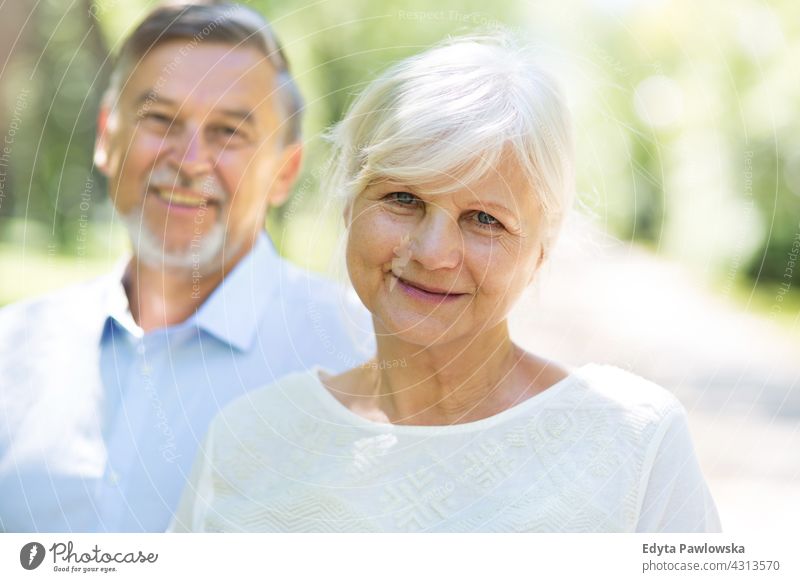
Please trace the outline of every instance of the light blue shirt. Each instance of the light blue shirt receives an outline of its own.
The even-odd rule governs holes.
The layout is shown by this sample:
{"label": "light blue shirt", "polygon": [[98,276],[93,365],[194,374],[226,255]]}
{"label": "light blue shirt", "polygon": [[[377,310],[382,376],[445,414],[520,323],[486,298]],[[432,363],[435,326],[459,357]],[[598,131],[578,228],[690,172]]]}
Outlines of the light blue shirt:
{"label": "light blue shirt", "polygon": [[251,253],[240,262],[194,315],[179,325],[146,333],[131,318],[119,271],[97,280],[0,310],[0,531],[102,531],[115,532],[164,531],[170,522],[197,451],[213,416],[234,398],[292,372],[317,366],[344,371],[372,355],[371,326],[364,310],[334,284],[295,268],[277,255],[266,235],[262,235]]}

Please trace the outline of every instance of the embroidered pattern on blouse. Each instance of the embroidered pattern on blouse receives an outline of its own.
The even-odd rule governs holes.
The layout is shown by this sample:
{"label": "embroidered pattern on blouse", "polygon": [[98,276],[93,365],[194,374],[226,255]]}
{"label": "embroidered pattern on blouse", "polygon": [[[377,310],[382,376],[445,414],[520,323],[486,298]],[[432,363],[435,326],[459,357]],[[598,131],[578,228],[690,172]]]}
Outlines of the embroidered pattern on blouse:
{"label": "embroidered pattern on blouse", "polygon": [[[325,405],[312,396],[303,403],[307,410],[298,419],[284,413],[293,407],[283,405],[284,416],[268,427],[263,417],[278,418],[282,399],[277,391],[258,408],[259,414],[250,411],[220,443],[213,480],[214,498],[205,520],[205,531],[493,531],[516,532],[555,531],[633,531],[637,521],[636,503],[647,444],[673,402],[667,398],[653,406],[642,406],[620,411],[620,406],[578,381],[550,404],[479,431],[450,432],[435,436],[393,431],[391,427],[361,428],[327,421]],[[310,390],[297,384],[293,390]]]}

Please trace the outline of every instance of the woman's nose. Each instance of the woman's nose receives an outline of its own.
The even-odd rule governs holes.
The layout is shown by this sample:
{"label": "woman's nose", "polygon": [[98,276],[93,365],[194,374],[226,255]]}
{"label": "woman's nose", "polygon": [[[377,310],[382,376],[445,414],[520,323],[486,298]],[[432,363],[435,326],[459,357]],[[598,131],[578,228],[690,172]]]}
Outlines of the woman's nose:
{"label": "woman's nose", "polygon": [[452,269],[458,267],[462,261],[464,240],[457,220],[445,211],[436,209],[427,213],[425,217],[417,226],[411,238],[410,245],[412,259],[416,261],[428,270],[445,269]]}

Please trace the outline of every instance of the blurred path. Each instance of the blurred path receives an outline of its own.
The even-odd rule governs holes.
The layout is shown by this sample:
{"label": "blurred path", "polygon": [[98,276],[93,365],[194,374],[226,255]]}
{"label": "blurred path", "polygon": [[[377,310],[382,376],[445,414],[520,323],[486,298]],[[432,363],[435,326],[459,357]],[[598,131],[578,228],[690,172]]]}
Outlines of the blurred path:
{"label": "blurred path", "polygon": [[764,318],[748,314],[726,297],[713,295],[679,267],[642,250],[595,233],[579,244],[568,234],[541,283],[522,300],[512,316],[512,335],[528,349],[574,366],[590,361],[615,364],[658,382],[676,394],[689,411],[691,426],[702,465],[715,497],[726,531],[793,531],[800,520],[800,333],[793,334]]}

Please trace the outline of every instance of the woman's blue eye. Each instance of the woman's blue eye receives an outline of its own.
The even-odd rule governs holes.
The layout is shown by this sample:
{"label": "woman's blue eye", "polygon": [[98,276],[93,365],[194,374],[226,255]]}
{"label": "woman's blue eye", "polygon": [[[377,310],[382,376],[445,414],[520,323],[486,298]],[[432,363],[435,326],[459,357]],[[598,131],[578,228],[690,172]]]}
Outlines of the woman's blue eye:
{"label": "woman's blue eye", "polygon": [[498,225],[499,221],[488,213],[481,211],[479,211],[476,215],[478,222],[484,225],[491,226]]}
{"label": "woman's blue eye", "polygon": [[416,203],[417,197],[410,193],[406,192],[394,192],[389,195],[393,202],[397,202],[402,205],[411,205]]}

